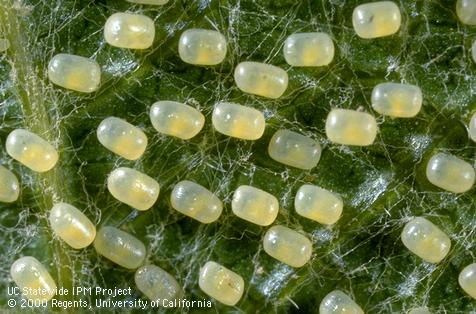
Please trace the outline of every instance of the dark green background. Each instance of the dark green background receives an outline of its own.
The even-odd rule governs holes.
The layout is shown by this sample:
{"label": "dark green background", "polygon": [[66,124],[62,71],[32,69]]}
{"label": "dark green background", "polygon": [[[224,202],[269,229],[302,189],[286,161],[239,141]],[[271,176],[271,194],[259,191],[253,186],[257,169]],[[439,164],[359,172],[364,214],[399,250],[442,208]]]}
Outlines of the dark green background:
{"label": "dark green background", "polygon": [[[0,55],[0,139],[3,144],[9,131],[23,126],[53,141],[60,153],[60,163],[47,174],[36,174],[9,158],[1,145],[1,163],[15,172],[22,182],[22,193],[17,203],[0,205],[0,292],[13,285],[8,271],[14,260],[24,255],[33,255],[46,265],[60,287],[82,286],[133,287],[133,273],[98,256],[93,248],[75,251],[52,235],[46,217],[54,201],[66,201],[80,208],[98,225],[114,225],[142,239],[148,249],[147,261],[166,269],[184,285],[187,299],[209,299],[198,289],[197,278],[200,266],[212,259],[242,275],[247,285],[243,298],[234,308],[215,303],[211,312],[315,312],[324,295],[337,288],[351,295],[367,313],[395,313],[426,304],[434,313],[467,313],[476,310],[476,303],[457,286],[458,272],[475,259],[475,189],[460,195],[444,192],[428,183],[424,173],[427,160],[438,151],[450,152],[474,164],[475,144],[468,139],[466,128],[471,113],[475,111],[476,69],[470,51],[476,28],[459,24],[455,12],[455,1],[399,1],[403,20],[400,32],[393,36],[367,41],[356,36],[351,21],[353,7],[366,1],[270,0],[174,0],[162,7],[134,5],[122,0],[98,1],[74,0],[27,0],[15,7],[12,0],[0,0],[0,29],[13,45],[9,51]],[[315,246],[311,263],[295,270],[269,257],[261,247],[265,229],[242,221],[231,213],[229,202],[234,189],[241,184],[250,184],[276,194],[282,207],[276,222],[308,234]],[[102,88],[89,96],[54,87],[45,76],[48,60],[56,53],[71,53],[94,58],[102,65]],[[334,107],[366,110],[376,115],[380,131],[373,146],[362,148],[333,145],[325,138],[324,123],[327,113]],[[104,183],[109,172],[120,165],[136,168],[159,180],[162,188],[158,203],[147,212],[138,212],[115,200],[108,192]],[[210,115],[215,102],[221,100],[238,102],[264,111],[268,121],[265,136],[256,142],[247,142],[228,138],[212,130]],[[194,105],[208,117],[203,132],[188,142],[160,135],[154,130],[147,115],[151,105],[156,100],[174,100]],[[101,32],[108,15],[125,10],[143,13],[155,20],[156,38],[152,49],[134,52],[106,45]],[[404,247],[399,238],[404,223],[413,215],[424,215],[449,235],[453,246],[447,258],[437,266],[423,262]],[[225,203],[225,211],[217,223],[203,225],[172,210],[168,198],[174,183],[184,179],[193,180],[215,192]],[[290,168],[271,160],[266,151],[270,136],[279,128],[291,129],[318,140],[323,146],[322,160],[311,172]],[[311,69],[291,68],[283,61],[282,43],[290,33],[318,30],[329,33],[336,44],[336,56],[331,66]],[[236,88],[232,76],[235,65],[244,60],[263,61],[287,69],[290,79],[288,90],[278,101],[244,94]],[[393,119],[376,114],[368,103],[373,86],[386,80],[420,85],[424,96],[423,110],[414,119]],[[199,67],[186,64],[178,58],[177,43],[182,30],[194,27],[218,29],[229,39],[227,60],[217,67]],[[135,163],[119,158],[100,145],[94,132],[101,120],[109,116],[118,116],[144,129],[151,142],[144,156]],[[343,218],[331,228],[297,216],[293,207],[294,192],[304,183],[313,183],[341,194],[345,203]],[[6,310],[7,293],[0,296],[0,306]]]}

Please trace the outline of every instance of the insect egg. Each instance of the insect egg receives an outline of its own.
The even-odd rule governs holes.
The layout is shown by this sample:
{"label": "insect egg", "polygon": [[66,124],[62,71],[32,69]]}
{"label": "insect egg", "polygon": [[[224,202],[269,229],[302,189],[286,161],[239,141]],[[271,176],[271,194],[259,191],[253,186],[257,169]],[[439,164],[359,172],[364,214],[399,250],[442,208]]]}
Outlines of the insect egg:
{"label": "insect egg", "polygon": [[212,123],[216,130],[221,133],[229,136],[246,140],[257,140],[263,135],[265,128],[265,119],[263,114],[259,111],[253,108],[248,107],[233,103],[224,102],[220,102],[215,105],[212,117]]}
{"label": "insect egg", "polygon": [[9,40],[1,38],[0,39],[0,52],[2,52],[8,50],[10,46],[10,44]]}
{"label": "insect egg", "polygon": [[29,131],[22,129],[16,129],[9,134],[6,141],[6,151],[10,156],[32,170],[38,172],[45,172],[53,168],[57,162],[59,157],[55,148],[41,137]]}
{"label": "insect egg", "polygon": [[128,2],[141,4],[156,5],[163,5],[169,2],[169,0],[127,0]]}
{"label": "insect egg", "polygon": [[110,226],[105,226],[98,231],[94,241],[94,247],[98,253],[115,263],[123,267],[130,269],[137,269],[143,262],[146,255],[146,249],[143,243],[138,239],[126,232]]}
{"label": "insect egg", "polygon": [[469,135],[471,139],[475,142],[476,142],[476,113],[474,113],[471,118],[468,129],[469,129]]}
{"label": "insect egg", "polygon": [[154,205],[158,198],[160,189],[159,183],[154,179],[143,173],[133,169],[125,167],[121,167],[112,171],[109,175],[107,181],[107,187],[110,193],[118,200],[132,207],[142,211],[147,210]]}
{"label": "insect egg", "polygon": [[25,297],[31,300],[49,301],[55,295],[57,287],[55,282],[47,270],[36,258],[30,256],[26,256],[16,260],[11,266],[10,273],[13,280],[20,289],[22,291],[35,290],[41,289],[41,293],[32,293],[24,294]]}
{"label": "insect egg", "polygon": [[336,223],[341,216],[343,209],[343,201],[339,196],[329,191],[313,185],[304,185],[299,188],[296,194],[294,205],[297,213],[302,216],[313,220],[323,224],[330,225]]}
{"label": "insect egg", "polygon": [[458,279],[459,284],[462,289],[470,296],[474,299],[476,299],[476,262],[465,267],[460,273]]}
{"label": "insect egg", "polygon": [[417,115],[421,108],[422,104],[422,94],[420,88],[414,85],[394,83],[382,83],[375,86],[372,92],[372,106],[374,110],[381,114],[396,117],[408,118]]}
{"label": "insect egg", "polygon": [[471,55],[474,62],[476,62],[476,40],[475,40],[472,45],[471,51]]}
{"label": "insect egg", "polygon": [[456,5],[456,12],[458,17],[462,23],[470,25],[476,25],[476,0],[457,0]]}
{"label": "insect egg", "polygon": [[399,30],[401,23],[401,15],[399,7],[393,1],[382,1],[378,2],[375,2],[363,4],[356,7],[353,12],[352,22],[355,31],[359,37],[366,39],[388,36],[394,34]]}
{"label": "insect egg", "polygon": [[96,233],[96,229],[94,225],[82,212],[72,205],[65,203],[56,203],[50,211],[49,220],[52,229],[56,235],[57,235],[69,245],[76,249],[80,249],[89,246],[94,240]]}
{"label": "insect egg", "polygon": [[225,58],[227,51],[227,47],[226,38],[219,32],[211,30],[201,29],[189,29],[184,31],[180,37],[178,49],[180,58],[186,63],[198,65],[216,65],[222,62]]}
{"label": "insect egg", "polygon": [[309,170],[315,167],[319,161],[322,149],[318,142],[310,138],[292,131],[286,130],[278,130],[271,139],[268,146],[268,153],[271,158],[281,163],[304,170]]}
{"label": "insect egg", "polygon": [[266,253],[272,257],[292,267],[302,267],[310,260],[312,252],[312,243],[307,237],[287,227],[277,225],[270,228],[266,233],[263,240],[263,246]]}
{"label": "insect egg", "polygon": [[175,185],[171,194],[171,204],[174,209],[186,215],[203,223],[210,223],[216,221],[222,213],[223,207],[222,201],[206,188],[194,182],[184,180]]}
{"label": "insect egg", "polygon": [[328,34],[316,32],[314,33],[296,33],[289,36],[285,41],[283,51],[286,62],[291,66],[308,67],[325,66],[332,62],[334,55],[334,43]]}
{"label": "insect egg", "polygon": [[107,43],[114,47],[133,49],[146,49],[152,46],[155,34],[155,26],[153,20],[146,16],[141,14],[121,13],[115,13],[108,18],[105,24],[104,31],[104,37]]}
{"label": "insect egg", "polygon": [[182,289],[174,277],[158,266],[152,265],[147,265],[139,268],[135,273],[135,283],[139,290],[152,301],[156,301],[159,305],[163,304],[162,300],[172,301],[180,298],[183,294]]}
{"label": "insect egg", "polygon": [[364,314],[364,312],[360,306],[352,299],[348,295],[343,292],[339,290],[334,290],[325,296],[321,302],[319,308],[319,314],[341,314],[345,313],[354,314]]}
{"label": "insect egg", "polygon": [[334,109],[328,114],[325,126],[326,134],[329,140],[337,144],[360,146],[367,146],[372,144],[376,138],[378,127],[375,118],[370,114],[353,110],[341,109]]}
{"label": "insect egg", "polygon": [[205,122],[205,117],[200,111],[190,106],[178,102],[170,101],[160,101],[153,104],[150,111],[150,119],[153,126],[158,132],[180,138],[186,140],[191,138],[197,135],[203,127]]}
{"label": "insect egg", "polygon": [[409,311],[408,314],[433,314],[425,307],[417,307],[419,308],[414,308]]}
{"label": "insect egg", "polygon": [[455,193],[462,193],[471,189],[475,180],[475,171],[472,165],[457,157],[446,153],[438,153],[433,155],[428,162],[426,169],[426,175],[428,180],[433,184],[445,190]]}
{"label": "insect egg", "polygon": [[209,261],[200,269],[199,280],[199,286],[201,290],[211,297],[226,305],[233,306],[241,299],[244,291],[244,279],[238,274],[213,261]]}
{"label": "insect egg", "polygon": [[287,88],[288,84],[288,76],[286,71],[278,67],[264,63],[254,62],[242,62],[235,67],[234,76],[235,81],[239,89],[246,93],[252,94],[274,99],[281,97]]}
{"label": "insect egg", "polygon": [[147,137],[141,129],[121,119],[114,117],[108,117],[101,122],[97,129],[97,137],[100,143],[109,150],[126,159],[131,160],[135,160],[141,157],[146,150],[147,142]]}
{"label": "insect egg", "polygon": [[279,208],[278,200],[271,194],[260,189],[247,185],[239,186],[234,193],[231,206],[234,214],[243,219],[261,226],[267,226],[273,223],[278,214]]}
{"label": "insect egg", "polygon": [[406,224],[401,234],[401,239],[404,245],[413,253],[429,263],[438,263],[445,258],[449,251],[451,246],[451,242],[448,236],[435,225],[423,217],[415,217]]}
{"label": "insect egg", "polygon": [[86,93],[90,93],[96,91],[100,85],[101,77],[101,70],[99,64],[95,61],[85,57],[68,54],[56,54],[50,61],[48,67],[48,77],[50,81],[59,86],[72,90]]}
{"label": "insect egg", "polygon": [[19,198],[20,186],[17,178],[11,171],[4,167],[0,165],[0,202],[10,203],[15,201]]}

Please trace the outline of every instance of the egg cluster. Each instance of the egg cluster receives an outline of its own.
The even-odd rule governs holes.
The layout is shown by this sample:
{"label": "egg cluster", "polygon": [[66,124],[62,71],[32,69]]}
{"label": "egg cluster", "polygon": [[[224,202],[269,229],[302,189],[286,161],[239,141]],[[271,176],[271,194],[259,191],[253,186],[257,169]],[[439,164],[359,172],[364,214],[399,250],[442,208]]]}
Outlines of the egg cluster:
{"label": "egg cluster", "polygon": [[[150,299],[178,298],[183,295],[182,288],[171,275],[155,265],[142,266],[146,256],[146,246],[132,235],[111,226],[103,226],[96,233],[96,227],[80,210],[67,203],[56,203],[50,211],[50,225],[55,234],[74,249],[85,248],[92,243],[98,253],[122,267],[136,269],[135,280],[137,287]],[[341,145],[362,146],[373,145],[378,133],[378,125],[373,115],[362,111],[335,108],[330,111],[325,122],[325,133],[330,142]],[[64,88],[84,93],[95,92],[101,85],[101,66],[96,62],[86,57],[60,53],[51,58],[48,67],[48,77],[51,82]],[[122,167],[112,170],[107,179],[107,188],[114,198],[140,211],[149,210],[159,198],[160,186],[156,179],[134,169]],[[205,125],[205,117],[198,109],[185,104],[167,100],[162,100],[152,104],[149,115],[152,126],[161,134],[188,140],[197,135]],[[250,141],[260,139],[265,131],[266,119],[262,112],[250,107],[230,102],[216,102],[211,120],[216,131],[230,137]],[[285,165],[309,171],[318,165],[322,151],[319,142],[307,136],[281,128],[272,137],[267,148],[270,158]],[[247,61],[237,64],[234,73],[235,84],[242,92],[272,99],[280,98],[286,91],[289,79],[286,71],[271,64]],[[214,223],[223,212],[223,203],[213,192],[195,182],[184,180],[175,184],[170,196],[170,202],[173,209],[204,224]],[[112,46],[129,49],[147,49],[153,45],[155,33],[154,22],[146,15],[127,13],[115,13],[107,19],[104,28],[104,40]],[[451,247],[451,239],[438,227],[424,217],[414,217],[404,226],[401,236],[402,243],[413,253],[429,263],[438,263],[446,257]],[[385,81],[374,87],[371,97],[372,108],[379,114],[397,118],[413,118],[420,112],[424,96],[418,86]],[[189,29],[182,33],[178,46],[178,54],[185,63],[202,66],[213,66],[221,63],[227,56],[227,41],[224,35],[215,30]],[[334,44],[328,33],[293,33],[284,42],[283,55],[289,65],[299,67],[316,67],[329,65],[334,59]],[[55,147],[36,134],[22,129],[16,129],[9,134],[6,143],[7,154],[35,172],[44,172],[53,168],[60,157]],[[125,159],[138,160],[147,149],[147,135],[139,128],[120,118],[108,117],[99,124],[96,134],[99,142],[107,149]],[[352,21],[356,34],[363,39],[384,37],[397,33],[401,23],[400,9],[393,1],[382,1],[360,5],[354,9]],[[308,237],[283,225],[273,225],[266,231],[262,244],[265,252],[274,258],[292,267],[303,267],[312,257],[312,243]],[[435,153],[427,163],[426,174],[428,181],[440,188],[453,193],[464,193],[473,187],[476,174],[472,165],[458,157],[445,153]],[[276,197],[266,191],[243,184],[234,191],[230,209],[238,217],[251,223],[266,227],[272,225],[278,215],[280,205]],[[295,196],[294,206],[297,214],[325,225],[335,224],[343,214],[344,202],[339,195],[317,186],[307,184],[300,187]],[[213,261],[209,261],[200,269],[199,287],[207,294],[226,305],[234,305],[240,300],[246,284],[240,275]],[[22,257],[11,266],[11,276],[19,287],[39,286],[53,292],[57,286],[46,269],[34,257]],[[363,313],[362,309],[345,293],[335,289],[322,300],[319,313]],[[19,197],[20,184],[14,174],[0,165],[0,202],[13,202]],[[459,285],[476,300],[476,263],[463,268],[459,276]],[[458,0],[456,12],[463,23],[476,25],[476,1]],[[468,125],[470,139],[476,141],[476,113]],[[168,0],[127,0],[134,3],[164,5]],[[427,309],[414,309],[412,313],[423,313]],[[0,42],[0,51],[3,44],[8,50],[8,42]]]}

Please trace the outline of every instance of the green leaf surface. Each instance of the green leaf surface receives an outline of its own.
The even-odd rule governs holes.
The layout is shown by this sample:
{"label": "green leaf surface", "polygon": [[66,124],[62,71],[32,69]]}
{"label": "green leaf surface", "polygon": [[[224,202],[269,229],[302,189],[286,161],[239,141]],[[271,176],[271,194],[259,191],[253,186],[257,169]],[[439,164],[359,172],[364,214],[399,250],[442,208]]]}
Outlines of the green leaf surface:
{"label": "green leaf surface", "polygon": [[[466,125],[475,109],[476,69],[469,50],[476,35],[476,28],[458,23],[453,0],[421,0],[397,1],[403,15],[402,29],[394,36],[367,41],[356,36],[351,21],[353,7],[366,1],[342,0],[196,0],[173,0],[165,6],[136,5],[122,0],[0,0],[0,34],[11,41],[11,48],[0,56],[0,138],[3,144],[9,132],[21,126],[39,134],[57,146],[61,159],[54,169],[44,174],[34,173],[9,157],[2,144],[0,161],[20,178],[22,189],[18,202],[0,205],[0,308],[8,310],[6,288],[14,285],[9,274],[10,265],[21,256],[32,255],[46,265],[59,287],[87,286],[133,287],[133,298],[146,298],[134,288],[133,271],[126,270],[99,256],[93,248],[74,250],[52,234],[46,217],[54,202],[65,201],[83,210],[96,224],[117,226],[145,242],[148,252],[147,261],[168,270],[184,287],[187,300],[209,299],[198,287],[198,269],[211,259],[242,275],[246,284],[244,298],[233,308],[214,302],[212,309],[184,309],[190,312],[232,313],[315,312],[324,296],[335,288],[347,292],[368,313],[401,313],[417,306],[426,306],[434,313],[475,313],[476,303],[459,288],[456,277],[463,267],[475,261],[476,190],[457,195],[433,187],[425,177],[426,162],[437,151],[449,152],[474,164],[476,145],[468,139]],[[281,206],[277,222],[309,235],[315,247],[311,262],[297,270],[272,259],[262,249],[262,237],[267,229],[242,221],[231,213],[230,200],[235,187],[247,183],[275,194]],[[87,96],[51,85],[46,76],[46,65],[55,53],[71,53],[96,59],[103,69],[102,84],[97,92]],[[324,123],[329,110],[335,108],[362,109],[375,115],[381,130],[374,145],[363,148],[334,145],[325,138]],[[210,116],[215,101],[230,100],[265,111],[267,122],[266,134],[256,142],[242,141],[222,136],[213,129]],[[129,166],[156,178],[162,186],[157,205],[145,212],[138,212],[112,198],[105,185],[108,172],[119,166]],[[158,100],[174,100],[192,105],[206,114],[206,125],[199,135],[188,142],[157,134],[147,117],[151,104]],[[108,16],[121,11],[139,12],[154,19],[157,36],[152,49],[137,52],[108,46],[103,39],[103,26]],[[285,95],[276,101],[244,94],[234,85],[233,67],[244,60],[263,61],[287,69],[291,81]],[[409,252],[400,241],[400,233],[409,216],[424,215],[449,235],[453,246],[447,258],[438,265],[428,264]],[[266,151],[271,135],[280,127],[296,131],[318,140],[324,146],[321,161],[312,171],[301,171],[272,161]],[[184,179],[195,181],[215,192],[226,204],[219,221],[205,226],[172,210],[168,199],[174,183]],[[283,40],[292,33],[320,30],[330,34],[336,45],[336,56],[331,66],[316,68],[292,68],[285,63],[282,53]],[[177,41],[183,30],[194,27],[218,29],[228,38],[228,56],[223,64],[209,68],[189,65],[178,59]],[[376,114],[369,104],[373,86],[386,80],[420,85],[424,96],[423,110],[413,119],[394,119]],[[150,141],[146,153],[136,162],[127,161],[106,150],[97,140],[96,129],[102,118],[117,116],[144,129]],[[292,203],[297,189],[304,183],[312,183],[341,194],[345,204],[343,218],[330,228],[298,216]],[[94,301],[94,297],[68,296],[59,299]]]}

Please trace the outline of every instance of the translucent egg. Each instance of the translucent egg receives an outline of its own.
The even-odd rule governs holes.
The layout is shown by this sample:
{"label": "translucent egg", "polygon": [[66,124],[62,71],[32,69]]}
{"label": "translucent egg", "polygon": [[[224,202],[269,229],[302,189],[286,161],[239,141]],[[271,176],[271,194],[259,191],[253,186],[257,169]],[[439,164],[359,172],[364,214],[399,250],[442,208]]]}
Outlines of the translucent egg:
{"label": "translucent egg", "polygon": [[309,170],[315,167],[319,161],[322,149],[318,142],[310,138],[292,131],[286,130],[278,130],[272,137],[268,146],[268,153],[271,158],[281,163],[294,167],[306,170]]}
{"label": "translucent egg", "polygon": [[475,180],[475,172],[473,166],[458,157],[449,154],[441,153],[437,153],[430,158],[426,168],[426,176],[431,183],[445,190],[455,193],[462,193],[471,189]]}
{"label": "translucent egg", "polygon": [[253,108],[248,107],[233,103],[224,102],[218,102],[215,106],[212,117],[212,123],[216,130],[221,133],[229,136],[246,140],[257,140],[263,135],[265,128],[265,119],[263,113]]}
{"label": "translucent egg", "polygon": [[339,290],[334,290],[325,296],[321,302],[319,308],[319,314],[364,314],[364,312],[360,306],[352,299],[348,295],[343,292]]}
{"label": "translucent egg", "polygon": [[465,267],[460,273],[458,279],[459,284],[462,289],[470,296],[474,299],[476,299],[476,262]]}
{"label": "translucent egg", "polygon": [[148,265],[138,268],[135,274],[135,283],[139,290],[148,298],[152,301],[156,301],[159,305],[163,304],[163,300],[171,301],[179,299],[183,296],[183,291],[181,287],[174,277],[159,267],[154,265]]}
{"label": "translucent egg", "polygon": [[0,165],[0,202],[10,203],[15,201],[19,198],[20,188],[19,182],[17,178],[11,171],[4,167]]}
{"label": "translucent egg", "polygon": [[308,238],[298,232],[283,226],[277,225],[270,228],[266,233],[263,240],[263,246],[266,253],[272,257],[292,267],[302,267],[310,260],[312,252],[312,243]]}
{"label": "translucent egg", "polygon": [[[11,266],[10,273],[13,280],[23,293],[32,290],[32,292],[23,294],[27,299],[33,300],[48,301],[55,295],[57,287],[55,282],[47,270],[36,258],[30,256],[26,256],[16,260]],[[33,293],[38,291],[42,293]]]}
{"label": "translucent egg", "polygon": [[333,42],[329,35],[325,33],[314,32],[312,33],[296,33],[289,36],[285,41],[283,51],[285,60],[289,65],[301,67],[310,67],[325,66],[332,62],[335,50]]}
{"label": "translucent egg", "polygon": [[476,40],[475,40],[472,45],[471,51],[471,55],[474,62],[476,62]]}
{"label": "translucent egg", "polygon": [[138,210],[144,211],[152,207],[157,200],[159,195],[160,187],[158,182],[144,173],[125,167],[120,167],[111,172],[107,180],[107,186],[110,193],[118,200]]}
{"label": "translucent egg", "polygon": [[56,203],[50,211],[49,220],[51,227],[55,234],[72,247],[76,249],[84,248],[88,246],[93,242],[96,235],[96,229],[94,224],[82,212],[72,205],[65,203]]}
{"label": "translucent egg", "polygon": [[417,307],[419,308],[414,308],[409,311],[408,314],[433,314],[425,307]]}
{"label": "translucent egg", "polygon": [[449,251],[451,246],[451,242],[448,236],[435,225],[423,217],[414,218],[406,224],[402,232],[401,237],[403,244],[413,253],[429,263],[438,263],[445,258]]}
{"label": "translucent egg", "polygon": [[243,219],[261,226],[267,226],[273,223],[278,214],[279,208],[279,202],[273,195],[260,189],[246,185],[242,185],[236,189],[233,195],[232,204],[231,204],[233,213],[237,216]]}
{"label": "translucent egg", "polygon": [[0,52],[3,52],[9,49],[10,45],[10,44],[9,40],[1,38],[0,39]]}
{"label": "translucent egg", "polygon": [[416,116],[421,109],[423,97],[421,90],[418,86],[406,84],[392,83],[384,83],[376,85],[372,92],[372,106],[374,110],[381,114],[390,116],[407,118]]}
{"label": "translucent egg", "polygon": [[113,227],[105,226],[98,231],[94,242],[94,247],[98,253],[115,263],[125,268],[132,269],[138,268],[144,261],[146,254],[146,249],[143,243],[132,235],[128,233]]}
{"label": "translucent egg", "polygon": [[370,114],[353,110],[341,109],[333,109],[327,116],[325,128],[328,139],[337,144],[360,146],[367,146],[372,144],[376,137],[378,129],[375,118]]}
{"label": "translucent egg", "polygon": [[16,129],[9,134],[6,141],[6,151],[10,156],[32,170],[38,172],[45,172],[53,168],[57,162],[59,157],[55,148],[41,137],[29,131],[22,129]]}
{"label": "translucent egg", "polygon": [[234,72],[234,79],[239,89],[246,93],[252,94],[274,99],[281,97],[287,88],[288,84],[288,76],[286,71],[278,67],[267,64],[255,62],[243,62],[238,64]]}
{"label": "translucent egg", "polygon": [[244,291],[244,279],[238,274],[213,261],[209,261],[200,269],[199,280],[199,286],[201,290],[211,297],[226,305],[233,306],[241,299]]}
{"label": "translucent egg", "polygon": [[471,139],[475,142],[476,142],[476,113],[474,113],[471,118],[469,125],[469,135]]}
{"label": "translucent egg", "polygon": [[146,16],[141,14],[121,13],[115,13],[107,19],[104,30],[104,37],[107,43],[115,47],[133,49],[146,49],[152,46],[155,34],[155,26],[153,20]]}
{"label": "translucent egg", "polygon": [[226,38],[219,32],[211,30],[201,29],[189,29],[184,31],[180,37],[178,49],[180,58],[186,63],[198,65],[215,65],[220,63],[225,59],[227,51],[227,45]]}
{"label": "translucent egg", "polygon": [[100,85],[101,77],[101,70],[99,65],[96,61],[80,56],[68,54],[56,54],[50,61],[48,67],[48,77],[50,81],[59,86],[72,90],[86,93],[90,93],[96,91]]}
{"label": "translucent egg", "polygon": [[196,136],[204,126],[205,118],[201,112],[190,106],[178,102],[170,101],[160,101],[153,104],[150,111],[150,115],[151,123],[158,132],[180,138],[186,140]]}
{"label": "translucent egg", "polygon": [[163,5],[169,2],[169,0],[127,0],[128,2],[135,3],[143,4],[156,5]]}
{"label": "translucent egg", "polygon": [[457,0],[456,5],[456,12],[458,17],[462,23],[470,25],[476,25],[476,0]]}
{"label": "translucent egg", "polygon": [[101,122],[97,130],[97,137],[100,143],[105,147],[116,154],[126,159],[135,160],[141,157],[145,151],[147,146],[147,137],[141,129],[121,119],[114,117],[108,117]]}
{"label": "translucent egg", "polygon": [[343,201],[339,196],[329,191],[313,185],[302,185],[297,192],[294,204],[297,213],[302,216],[320,223],[328,225],[336,223],[341,216],[343,209]]}
{"label": "translucent egg", "polygon": [[190,181],[184,180],[176,184],[171,194],[171,204],[174,209],[186,215],[203,223],[210,223],[216,221],[222,213],[223,207],[221,200],[216,197],[212,192],[198,184]]}
{"label": "translucent egg", "polygon": [[382,37],[397,33],[401,24],[401,15],[399,7],[394,2],[388,1],[382,1],[378,2],[375,2],[363,4],[356,7],[353,12],[353,26],[355,31],[359,37],[367,39]]}

